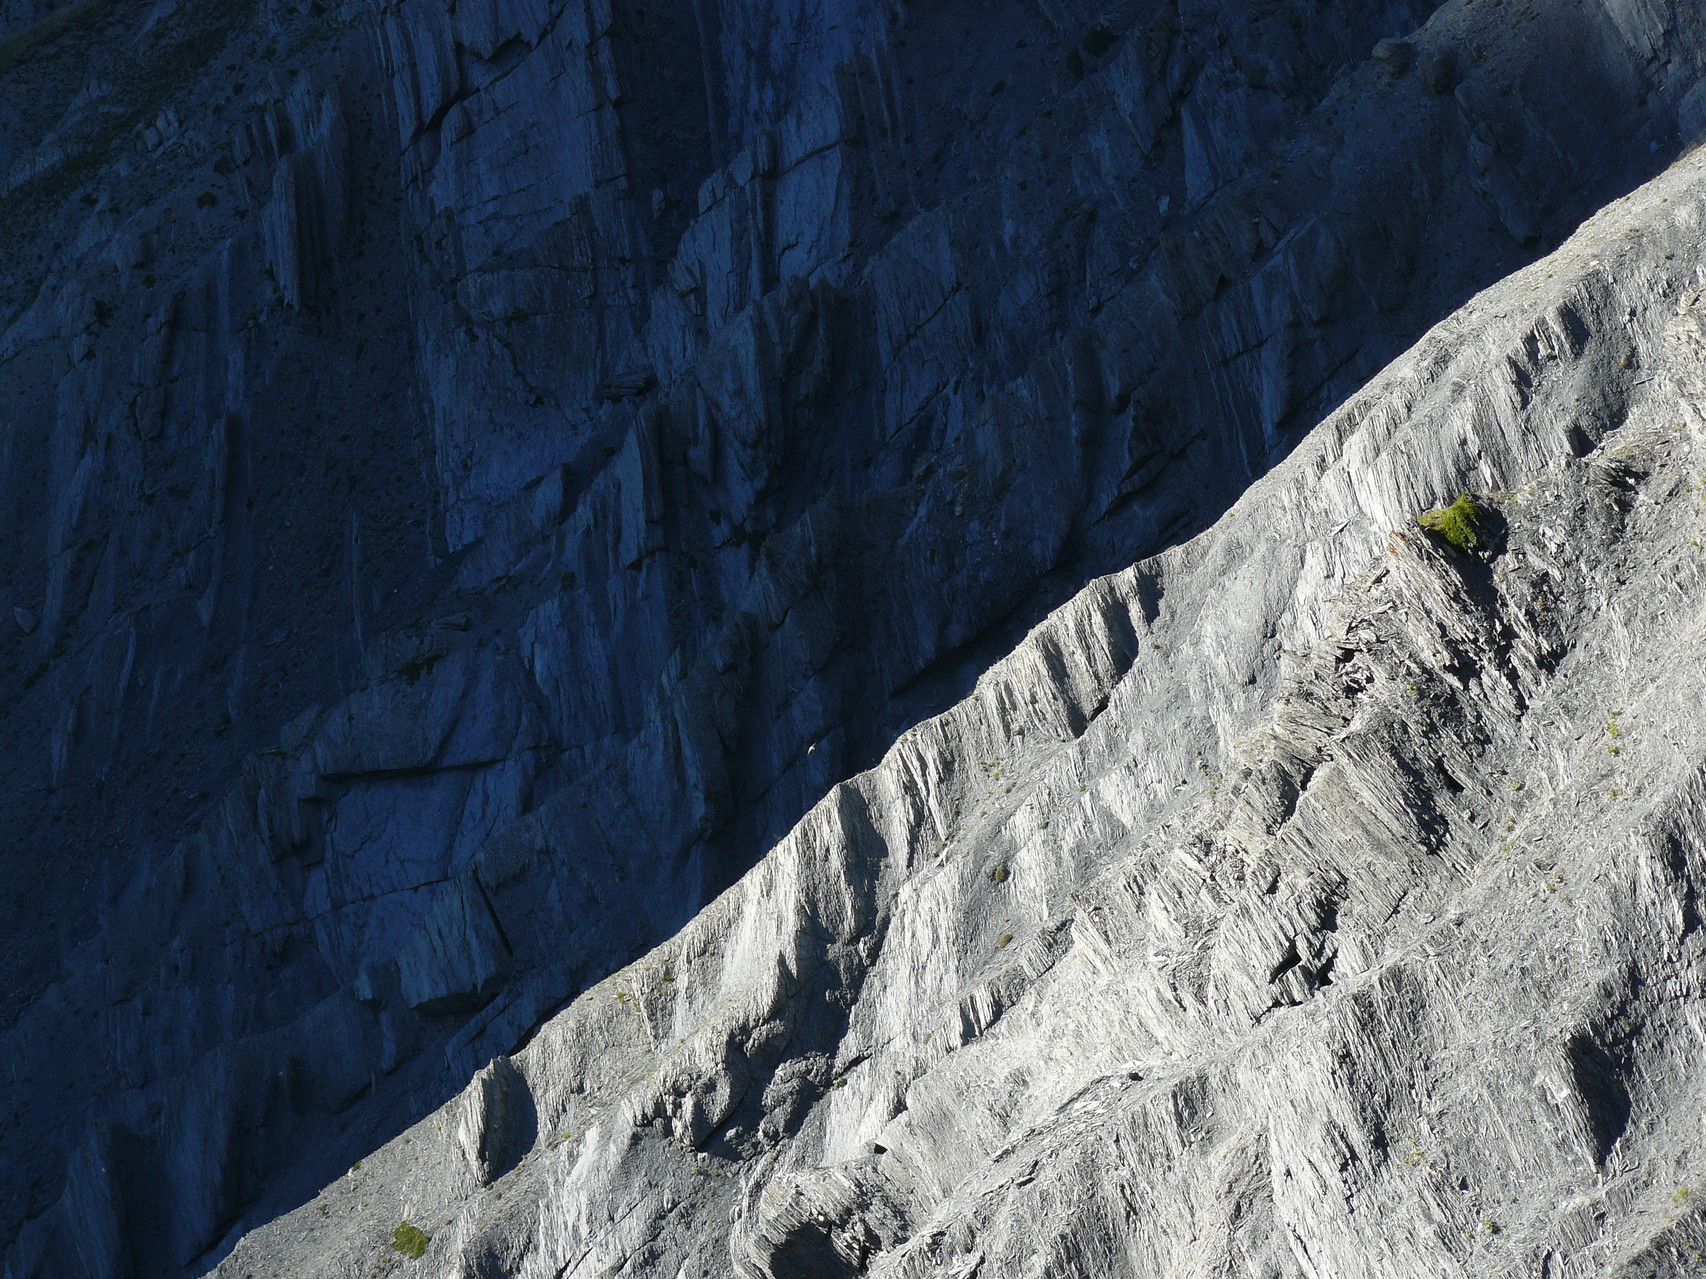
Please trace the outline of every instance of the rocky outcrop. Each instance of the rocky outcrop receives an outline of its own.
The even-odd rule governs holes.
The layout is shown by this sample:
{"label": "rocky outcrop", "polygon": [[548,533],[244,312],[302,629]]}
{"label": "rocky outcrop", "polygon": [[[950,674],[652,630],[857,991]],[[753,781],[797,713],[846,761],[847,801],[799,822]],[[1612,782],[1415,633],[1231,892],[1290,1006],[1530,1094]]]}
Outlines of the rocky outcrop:
{"label": "rocky outcrop", "polygon": [[464,1155],[482,1187],[508,1171],[534,1143],[537,1133],[526,1081],[507,1058],[498,1058],[478,1072],[464,1097],[463,1112],[456,1132]]}
{"label": "rocky outcrop", "polygon": [[[1440,315],[1666,164],[1702,127],[1700,19],[1687,7],[1135,2],[1110,8],[749,4],[299,7],[268,1],[172,15],[77,4],[0,53],[4,435],[0,435],[3,637],[6,947],[0,1234],[14,1275],[195,1273],[519,1048],[580,991],[647,1027],[657,996],[598,983],[685,926],[712,928],[725,889],[838,790],[1087,581],[1186,540]],[[797,1053],[754,1021],[749,1081],[697,1057],[633,1114],[691,1135],[730,1124],[764,1144],[797,1132],[850,1066],[839,1054],[872,957],[815,923],[831,951],[791,956],[825,983]],[[743,1266],[808,1266],[899,1249],[937,1193],[805,1157],[748,1216]],[[1172,568],[1136,574],[1025,660],[1082,681],[1057,699],[1012,682],[1009,726],[1081,737],[1170,598]],[[1203,766],[1258,721],[1275,669],[1212,642],[1178,662],[1186,690],[1221,684]],[[1543,466],[1540,446],[1479,465],[1447,431],[1380,508],[1390,527],[1463,482],[1491,488]],[[1194,776],[1198,736],[1173,730],[1134,751],[1158,777]],[[1532,379],[1587,340],[1564,315],[1522,357]],[[543,1140],[576,1130],[521,1056]],[[1018,767],[993,730],[961,780]],[[1028,882],[1016,861],[971,876],[1003,901]],[[479,1139],[455,1176],[480,1180],[505,1166]],[[1561,437],[1585,455],[1608,421],[1585,412]],[[991,986],[959,1024],[987,1028],[1009,997]],[[836,889],[860,919],[886,909],[871,885]],[[1002,956],[1032,955],[1030,934],[1002,918]],[[500,1268],[528,1234],[483,1236]],[[1584,387],[1616,405],[1622,366]],[[1326,961],[1300,942],[1293,987]],[[1280,610],[1288,578],[1275,572],[1257,594]],[[1312,575],[1297,609],[1330,594]]]}
{"label": "rocky outcrop", "polygon": [[[1088,586],[979,680],[970,699],[904,734],[878,767],[834,788],[762,862],[661,947],[587,991],[511,1060],[537,1111],[538,1139],[514,1169],[487,1185],[469,1175],[451,1126],[483,1104],[486,1077],[296,1212],[246,1237],[220,1274],[389,1273],[385,1231],[404,1218],[432,1236],[421,1264],[454,1275],[1557,1274],[1684,1275],[1706,1239],[1698,1214],[1696,1058],[1706,996],[1694,902],[1706,815],[1699,705],[1706,380],[1701,379],[1706,162],[1694,158],[1594,219],[1554,254],[1469,303],[1338,411],[1201,538]],[[1414,518],[1466,488],[1473,496],[1477,545],[1457,549]]]}

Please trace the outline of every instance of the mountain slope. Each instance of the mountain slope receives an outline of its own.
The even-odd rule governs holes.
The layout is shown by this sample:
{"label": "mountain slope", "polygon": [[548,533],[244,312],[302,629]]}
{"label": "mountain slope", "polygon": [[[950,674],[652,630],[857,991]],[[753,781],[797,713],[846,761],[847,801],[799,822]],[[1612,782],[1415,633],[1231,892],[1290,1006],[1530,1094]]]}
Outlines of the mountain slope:
{"label": "mountain slope", "polygon": [[[244,1239],[219,1273],[304,1276],[405,1272],[390,1232],[405,1219],[432,1236],[419,1266],[454,1275],[1666,1275],[1692,1273],[1706,1239],[1696,1204],[1706,969],[1696,896],[1706,867],[1706,745],[1699,716],[1706,575],[1706,156],[1691,159],[1593,219],[1559,251],[1474,299],[1349,402],[1200,538],[1088,587],[985,675],[968,701],[906,733],[877,768],[835,788],[767,858],[667,944],[595,987],[452,1101],[296,1212]],[[1479,546],[1459,550],[1417,527],[1414,515],[1463,489],[1479,503]]]}
{"label": "mountain slope", "polygon": [[[1118,4],[542,4],[183,4],[6,8],[0,96],[0,605],[0,1078],[0,1235],[15,1275],[191,1275],[452,1097],[582,992],[681,930],[846,778],[875,763],[903,730],[964,697],[981,671],[1084,583],[1187,540],[1441,315],[1555,244],[1594,209],[1663,169],[1704,125],[1702,17],[1693,5],[1139,0]],[[1261,711],[1274,670],[1221,647],[1174,657],[1183,684],[1218,705],[1203,767]],[[1394,527],[1468,474],[1442,460],[1382,509]],[[892,1200],[910,1232],[961,1179],[929,1170]],[[1191,777],[1197,747],[1187,732],[1144,767]],[[1260,572],[1262,609],[1283,607],[1286,575]],[[1130,660],[1115,630],[1092,685]],[[805,1104],[823,1064],[777,1086]],[[1133,606],[1154,625],[1173,586]]]}

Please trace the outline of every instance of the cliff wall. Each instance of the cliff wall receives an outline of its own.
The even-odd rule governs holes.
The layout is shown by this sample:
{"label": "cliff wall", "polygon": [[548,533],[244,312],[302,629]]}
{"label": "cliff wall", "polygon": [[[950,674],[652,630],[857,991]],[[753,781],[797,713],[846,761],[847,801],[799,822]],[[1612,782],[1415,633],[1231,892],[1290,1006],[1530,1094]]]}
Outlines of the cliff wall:
{"label": "cliff wall", "polygon": [[[0,24],[0,473],[4,894],[0,1229],[13,1275],[196,1274],[538,1034],[553,1012],[682,929],[906,730],[966,697],[979,673],[1087,582],[1187,541],[1443,314],[1555,245],[1590,212],[1664,169],[1706,126],[1700,17],[1684,4],[1165,3],[1009,5],[666,4],[84,4]],[[1278,669],[1192,665],[1196,678],[1256,716]],[[1415,454],[1417,502],[1472,478],[1451,452]],[[1544,460],[1530,451],[1476,482],[1513,483]],[[1591,451],[1600,428],[1585,419],[1569,447]],[[1218,751],[1256,721],[1221,726]]]}

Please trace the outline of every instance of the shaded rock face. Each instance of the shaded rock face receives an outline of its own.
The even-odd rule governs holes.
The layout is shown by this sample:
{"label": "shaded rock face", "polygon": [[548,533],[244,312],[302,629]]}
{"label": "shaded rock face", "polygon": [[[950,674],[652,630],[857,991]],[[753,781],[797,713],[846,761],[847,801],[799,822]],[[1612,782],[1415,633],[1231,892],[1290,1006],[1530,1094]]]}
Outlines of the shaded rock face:
{"label": "shaded rock face", "polygon": [[[900,999],[892,1032],[971,1043],[1020,992],[967,977],[985,942],[1035,978],[1072,930],[1030,933],[983,897],[1021,892],[1045,916],[1110,856],[1113,824],[1026,876],[1005,860],[954,873],[948,954],[867,991],[894,913],[898,823],[938,784],[1013,786],[1011,752],[1099,724],[1171,589],[1152,568],[1102,584],[1026,642],[975,759],[914,753],[918,782],[840,787],[1086,582],[1195,534],[1430,323],[1668,163],[1703,126],[1700,17],[1685,6],[1227,3],[1020,6],[725,3],[300,8],[264,2],[211,9],[5,11],[0,112],[0,526],[13,553],[0,568],[7,928],[0,1231],[12,1275],[192,1274],[478,1076],[477,1101],[429,1121],[461,1162],[368,1202],[444,1208],[469,1273],[508,1273],[583,1238],[582,1266],[673,1274],[689,1255],[773,1275],[931,1265],[930,1223],[1030,1122],[1002,1096],[977,1142],[949,1123],[903,1175],[843,1116],[864,1009]],[[1313,502],[1286,488],[1279,509],[1250,505],[1220,571],[1248,586],[1171,639],[1183,688],[1164,732],[1126,749],[1158,778],[1219,769],[1270,703],[1280,645],[1311,638],[1325,586],[1243,565]],[[1604,302],[1455,367],[1470,382],[1513,358],[1526,376],[1597,353],[1576,409],[1543,418],[1575,458],[1620,421],[1653,300],[1619,277],[1627,339]],[[630,1090],[636,1034],[673,1044],[661,1015],[695,983],[670,951],[613,988],[607,975],[689,924],[697,959],[741,977],[760,1011],[727,1043],[696,1040],[658,1095]],[[1449,446],[1413,445],[1414,478],[1357,508],[1399,525],[1408,502],[1515,482],[1550,465],[1552,437],[1500,448],[1441,422]],[[590,1150],[575,1196],[505,1200],[513,1225],[487,1230],[464,1193],[565,1148]],[[1636,1034],[1603,1010],[1566,1052],[1569,1088],[1625,1070]],[[1296,930],[1264,961],[1298,1002],[1338,970],[1319,937]],[[1582,1104],[1603,1163],[1642,1111],[1627,1082]],[[848,883],[805,910],[786,857],[820,858]],[[858,1084],[926,1116],[907,1063]],[[1253,617],[1279,626],[1236,662],[1211,637]],[[326,1206],[355,1250],[383,1247],[391,1226]],[[683,1225],[608,1206],[648,1185]],[[727,950],[728,911],[746,900],[757,941]],[[1314,773],[1279,761],[1265,813]],[[1296,1261],[1258,1213],[1251,1256]],[[329,1244],[269,1270],[345,1265]],[[1192,1107],[1232,1086],[1203,1065]],[[794,829],[733,897],[716,895]],[[803,928],[772,964],[762,939]]]}

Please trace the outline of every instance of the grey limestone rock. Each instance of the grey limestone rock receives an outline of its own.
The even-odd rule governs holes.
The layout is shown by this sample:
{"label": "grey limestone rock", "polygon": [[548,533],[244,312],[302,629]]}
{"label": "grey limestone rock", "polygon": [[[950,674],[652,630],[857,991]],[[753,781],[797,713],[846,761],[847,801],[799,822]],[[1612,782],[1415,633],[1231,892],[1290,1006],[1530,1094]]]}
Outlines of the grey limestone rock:
{"label": "grey limestone rock", "polygon": [[[1669,1247],[1656,1180],[1684,1104],[1674,1064],[1690,997],[1688,718],[1638,688],[1638,669],[1693,671],[1643,609],[1686,608],[1684,449],[1698,391],[1694,163],[1670,167],[1706,127],[1706,29],[1691,5],[1139,0],[1094,5],[732,0],[41,5],[0,5],[0,584],[20,626],[0,636],[0,1256],[7,1278],[383,1273],[400,1221],[432,1236],[421,1265],[472,1274],[943,1272],[1106,1271],[1349,1269],[1369,1206],[1393,1203],[1390,1272],[1430,1254],[1436,1267],[1500,1248],[1552,1248],[1554,1259]],[[1481,494],[1498,550],[1461,562],[1412,523],[1464,487]],[[1532,1174],[1516,1212],[1475,1108],[1508,1115]],[[1430,1069],[1455,1055],[1546,1083],[1518,1098]],[[1572,832],[1655,804],[1640,837],[1607,825],[1621,880]],[[1504,859],[1488,841],[1538,796],[1533,839]],[[1452,923],[1525,919],[1511,950]]]}
{"label": "grey limestone rock", "polygon": [[506,1057],[499,1057],[477,1072],[462,1098],[462,1111],[456,1127],[456,1138],[481,1187],[507,1172],[535,1140],[534,1118],[526,1079]]}
{"label": "grey limestone rock", "polygon": [[[437,1226],[423,1265],[442,1275],[1443,1275],[1668,1276],[1693,1273],[1705,1240],[1696,1060],[1706,1012],[1698,895],[1706,827],[1699,649],[1706,597],[1705,157],[1697,156],[1598,215],[1553,254],[1475,298],[1357,394],[1200,537],[1089,585],[980,678],[969,699],[904,734],[876,768],[837,786],[751,871],[655,951],[588,990],[512,1058],[537,1108],[538,1140],[513,1170],[483,1189],[469,1185],[442,1130],[481,1101],[486,1076],[318,1201],[245,1237],[220,1274],[388,1274],[369,1241],[403,1211]],[[1421,529],[1415,515],[1466,488],[1479,508],[1480,546],[1461,551]],[[329,1245],[303,1233],[321,1215],[343,1232]]]}

